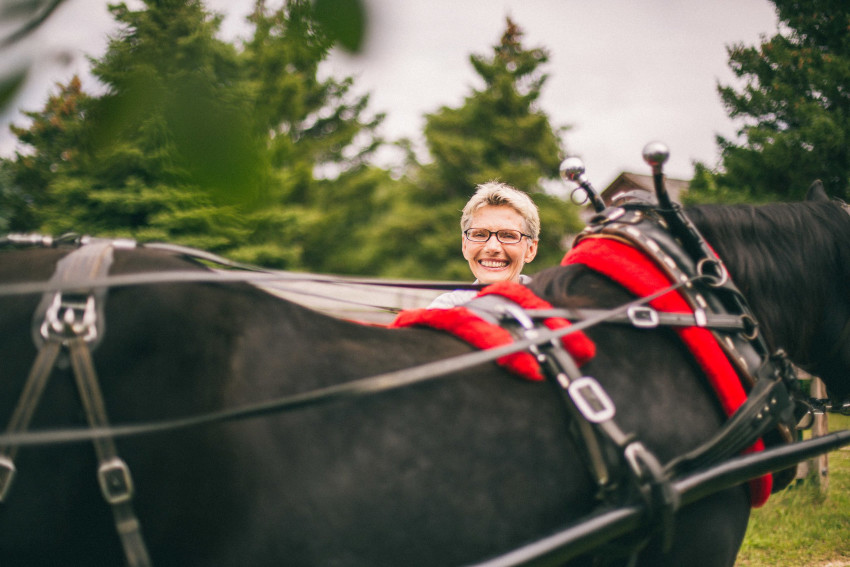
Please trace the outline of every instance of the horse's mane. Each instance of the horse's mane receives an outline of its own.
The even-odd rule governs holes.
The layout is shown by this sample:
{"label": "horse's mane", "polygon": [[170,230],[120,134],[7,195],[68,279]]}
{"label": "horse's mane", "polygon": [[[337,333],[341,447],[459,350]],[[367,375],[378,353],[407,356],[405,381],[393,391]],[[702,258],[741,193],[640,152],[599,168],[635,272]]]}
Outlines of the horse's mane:
{"label": "horse's mane", "polygon": [[[765,328],[768,340],[776,347],[790,348],[790,344],[776,344],[791,337],[811,338],[816,326],[829,308],[829,298],[843,287],[850,274],[850,217],[837,203],[826,201],[809,201],[796,203],[755,205],[703,205],[686,208],[686,213],[723,260],[736,283],[747,298]],[[800,300],[788,303],[780,298],[789,297],[789,290]]]}

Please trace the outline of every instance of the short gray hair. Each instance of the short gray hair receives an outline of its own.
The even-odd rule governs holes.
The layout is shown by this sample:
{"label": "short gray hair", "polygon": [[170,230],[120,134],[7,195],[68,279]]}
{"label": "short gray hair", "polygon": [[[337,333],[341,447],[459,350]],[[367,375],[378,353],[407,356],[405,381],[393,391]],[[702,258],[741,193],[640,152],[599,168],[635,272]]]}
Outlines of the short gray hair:
{"label": "short gray hair", "polygon": [[462,232],[470,228],[472,216],[481,208],[485,206],[509,206],[516,210],[524,219],[524,232],[530,235],[532,240],[539,240],[540,228],[540,221],[537,207],[528,194],[504,183],[493,181],[477,185],[476,191],[464,207],[460,223]]}

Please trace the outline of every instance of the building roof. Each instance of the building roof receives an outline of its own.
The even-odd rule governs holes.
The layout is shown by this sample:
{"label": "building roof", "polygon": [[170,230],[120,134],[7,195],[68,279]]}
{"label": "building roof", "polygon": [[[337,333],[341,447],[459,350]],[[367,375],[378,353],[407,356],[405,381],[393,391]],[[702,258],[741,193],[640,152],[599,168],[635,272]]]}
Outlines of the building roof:
{"label": "building roof", "polygon": [[[627,172],[622,172],[602,193],[602,198],[606,204],[612,203],[618,196],[630,191],[641,190],[649,192],[654,200],[655,193],[653,177],[650,175],[645,175]],[[685,180],[677,179],[673,179],[665,177],[665,186],[670,197],[674,201],[679,202],[681,192],[687,189],[690,182]]]}
{"label": "building roof", "polygon": [[[653,176],[627,172],[623,172],[601,192],[602,199],[606,205],[610,205],[619,196],[632,192],[645,192],[646,195],[638,195],[652,202],[656,202]],[[681,193],[687,189],[690,182],[686,180],[669,178],[665,177],[665,186],[672,201],[679,202]],[[583,208],[578,215],[586,224],[595,213],[592,207],[588,205]]]}

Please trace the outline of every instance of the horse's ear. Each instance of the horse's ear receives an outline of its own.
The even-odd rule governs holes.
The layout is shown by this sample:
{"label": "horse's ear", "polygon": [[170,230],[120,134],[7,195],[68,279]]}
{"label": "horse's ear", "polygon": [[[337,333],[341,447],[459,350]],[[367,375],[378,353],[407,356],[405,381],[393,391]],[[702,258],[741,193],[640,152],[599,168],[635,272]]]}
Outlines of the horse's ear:
{"label": "horse's ear", "polygon": [[824,188],[823,183],[819,180],[815,180],[811,185],[808,190],[806,196],[806,201],[829,201],[829,198]]}

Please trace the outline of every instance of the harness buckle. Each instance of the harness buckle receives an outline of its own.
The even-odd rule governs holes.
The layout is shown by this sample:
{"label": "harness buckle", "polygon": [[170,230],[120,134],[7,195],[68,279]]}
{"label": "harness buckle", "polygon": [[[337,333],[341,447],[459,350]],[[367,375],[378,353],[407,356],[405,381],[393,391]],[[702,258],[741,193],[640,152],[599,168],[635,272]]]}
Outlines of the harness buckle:
{"label": "harness buckle", "polygon": [[0,502],[4,502],[9,490],[16,472],[16,468],[12,460],[5,455],[0,455]]}
{"label": "harness buckle", "polygon": [[612,419],[615,414],[615,407],[613,402],[602,387],[593,377],[583,376],[573,381],[568,388],[568,392],[575,405],[584,417],[591,423],[600,423]]}
{"label": "harness buckle", "polygon": [[129,469],[124,461],[117,457],[101,464],[98,470],[98,479],[102,493],[106,501],[112,505],[128,501],[131,499],[133,492],[133,484]]}
{"label": "harness buckle", "polygon": [[85,342],[90,342],[96,339],[98,334],[96,323],[97,319],[94,295],[90,294],[83,299],[79,296],[65,297],[61,292],[57,292],[45,314],[45,318],[40,328],[41,336],[46,340],[50,339],[51,334],[65,337],[69,335],[81,337]]}
{"label": "harness buckle", "polygon": [[656,310],[651,307],[644,305],[635,305],[628,308],[627,315],[634,326],[640,328],[656,328],[659,324],[659,316]]}

